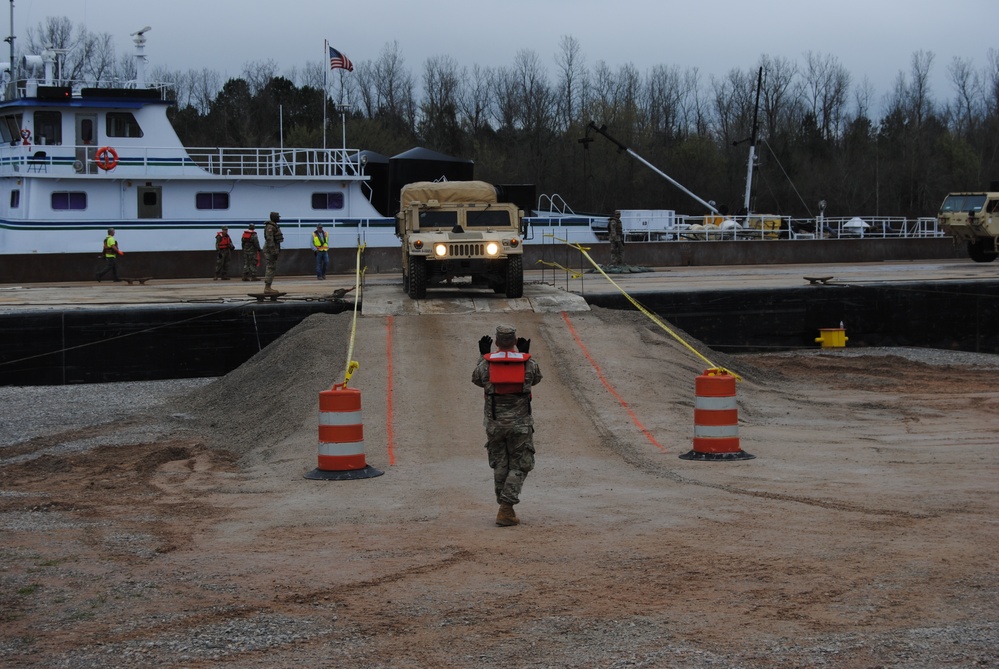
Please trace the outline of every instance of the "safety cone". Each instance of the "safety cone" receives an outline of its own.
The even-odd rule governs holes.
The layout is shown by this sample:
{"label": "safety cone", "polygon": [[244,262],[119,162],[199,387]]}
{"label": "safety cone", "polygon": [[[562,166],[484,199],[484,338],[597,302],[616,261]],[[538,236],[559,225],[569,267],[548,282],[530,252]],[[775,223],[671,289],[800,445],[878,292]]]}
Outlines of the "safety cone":
{"label": "safety cone", "polygon": [[384,472],[367,465],[365,459],[362,415],[361,408],[361,391],[354,389],[349,389],[338,383],[331,389],[319,393],[318,467],[304,476],[309,480],[345,480],[369,478],[381,476]]}
{"label": "safety cone", "polygon": [[711,461],[752,459],[756,457],[741,450],[738,432],[738,411],[736,401],[736,380],[734,376],[718,369],[709,369],[695,379],[695,400],[693,449],[678,457],[687,460]]}

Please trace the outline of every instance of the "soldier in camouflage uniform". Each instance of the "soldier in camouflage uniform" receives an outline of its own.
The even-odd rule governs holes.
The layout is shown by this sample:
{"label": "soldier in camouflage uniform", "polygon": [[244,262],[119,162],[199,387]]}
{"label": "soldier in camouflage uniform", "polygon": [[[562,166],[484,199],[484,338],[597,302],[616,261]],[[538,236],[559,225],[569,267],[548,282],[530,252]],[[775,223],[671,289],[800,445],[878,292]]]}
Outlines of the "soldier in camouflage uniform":
{"label": "soldier in camouflage uniform", "polygon": [[271,212],[269,218],[265,224],[265,244],[263,250],[266,263],[265,278],[265,293],[269,293],[278,292],[271,288],[276,271],[276,266],[281,244],[283,241],[283,235],[278,225],[281,216],[276,212]]}
{"label": "soldier in camouflage uniform", "polygon": [[496,331],[497,352],[491,354],[492,338],[487,335],[479,340],[480,359],[473,372],[472,383],[485,389],[484,421],[487,437],[486,447],[489,465],[493,470],[496,499],[500,506],[495,523],[501,526],[511,526],[520,523],[512,507],[520,502],[520,495],[526,475],[534,468],[535,456],[533,419],[531,411],[531,388],[543,379],[537,362],[529,354],[530,340],[516,337],[516,330],[510,325],[500,325]]}
{"label": "soldier in camouflage uniform", "polygon": [[621,220],[619,211],[615,211],[613,216],[609,218],[608,227],[608,238],[610,243],[611,261],[612,266],[624,266],[624,239]]}

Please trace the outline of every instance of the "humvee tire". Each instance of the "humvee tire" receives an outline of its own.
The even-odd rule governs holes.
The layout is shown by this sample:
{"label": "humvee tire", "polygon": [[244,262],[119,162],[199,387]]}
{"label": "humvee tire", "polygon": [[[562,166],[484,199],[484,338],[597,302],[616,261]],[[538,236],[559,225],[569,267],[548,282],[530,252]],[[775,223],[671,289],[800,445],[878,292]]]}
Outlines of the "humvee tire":
{"label": "humvee tire", "polygon": [[523,297],[523,259],[522,255],[510,255],[507,260],[507,265],[505,274],[506,284],[505,291],[506,297],[511,299]]}
{"label": "humvee tire", "polygon": [[407,292],[410,298],[415,299],[422,299],[426,298],[427,292],[426,258],[417,256],[410,256],[408,264],[408,281]]}

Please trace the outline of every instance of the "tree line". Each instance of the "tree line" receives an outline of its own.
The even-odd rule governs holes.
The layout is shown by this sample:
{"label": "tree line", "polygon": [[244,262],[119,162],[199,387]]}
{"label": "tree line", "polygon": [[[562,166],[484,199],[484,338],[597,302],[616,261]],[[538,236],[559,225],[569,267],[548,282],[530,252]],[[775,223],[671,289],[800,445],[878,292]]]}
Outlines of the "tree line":
{"label": "tree line", "polygon": [[[985,68],[976,69],[969,60],[956,59],[945,66],[951,97],[937,100],[929,83],[936,64],[933,52],[917,50],[888,93],[878,95],[866,80],[857,82],[834,56],[808,52],[798,61],[764,55],[750,67],[731,70],[725,77],[705,77],[698,69],[659,64],[642,73],[630,63],[614,69],[601,61],[589,67],[577,39],[563,35],[549,64],[534,50],[517,51],[510,66],[490,67],[463,64],[447,54],[426,59],[416,76],[407,65],[397,42],[387,43],[375,60],[354,63],[354,72],[327,71],[328,63],[316,62],[281,73],[273,60],[246,63],[241,76],[224,81],[214,69],[174,71],[154,66],[146,79],[169,82],[178,105],[169,112],[183,142],[189,146],[322,147],[325,109],[327,145],[339,147],[341,110],[345,106],[347,145],[392,156],[418,145],[475,162],[475,177],[492,183],[534,183],[539,194],[558,195],[577,212],[607,213],[616,209],[674,209],[683,213],[703,213],[701,205],[588,127],[591,121],[692,192],[733,214],[742,210],[754,117],[759,125],[750,211],[800,217],[817,215],[819,201],[826,201],[825,215],[933,215],[947,191],[984,189],[999,178],[999,50],[988,49]],[[68,19],[49,18],[28,34],[27,52],[38,53],[45,44],[66,50],[60,65],[63,79],[96,81],[135,74],[131,55],[116,56],[110,36],[74,29]],[[762,67],[757,116],[757,82]]]}

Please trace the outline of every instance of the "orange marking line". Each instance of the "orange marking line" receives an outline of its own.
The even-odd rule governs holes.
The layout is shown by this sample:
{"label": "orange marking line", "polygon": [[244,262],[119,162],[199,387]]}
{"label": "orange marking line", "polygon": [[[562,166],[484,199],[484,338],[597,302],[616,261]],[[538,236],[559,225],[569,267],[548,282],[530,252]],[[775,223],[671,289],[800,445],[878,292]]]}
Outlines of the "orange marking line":
{"label": "orange marking line", "polygon": [[393,316],[388,314],[386,323],[387,337],[387,347],[386,351],[387,369],[387,396],[386,425],[388,457],[390,466],[395,464],[394,445],[393,414],[393,385],[392,338]]}
{"label": "orange marking line", "polygon": [[656,448],[665,453],[669,451],[657,441],[645,426],[641,422],[625,400],[620,396],[603,374],[600,367],[591,355],[581,340],[571,323],[567,312],[561,312],[562,317],[574,339],[586,358],[594,368],[599,378],[605,387],[618,401],[627,412],[636,426]]}

